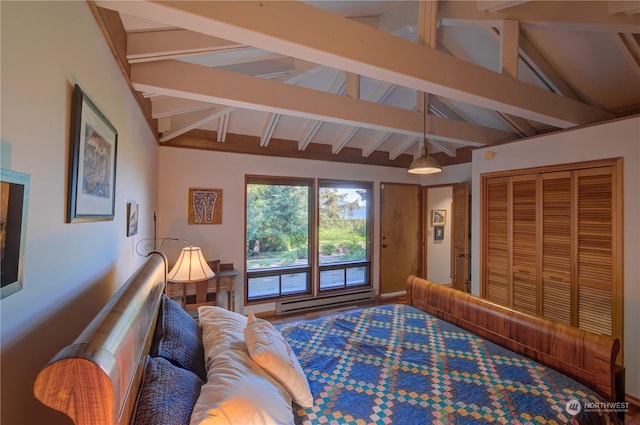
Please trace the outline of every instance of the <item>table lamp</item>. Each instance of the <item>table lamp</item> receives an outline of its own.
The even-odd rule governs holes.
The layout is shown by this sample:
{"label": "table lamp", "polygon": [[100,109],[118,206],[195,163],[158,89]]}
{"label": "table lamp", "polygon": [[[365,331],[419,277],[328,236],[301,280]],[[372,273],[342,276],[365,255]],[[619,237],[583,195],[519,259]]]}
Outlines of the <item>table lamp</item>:
{"label": "table lamp", "polygon": [[182,249],[182,250],[174,266],[169,273],[167,280],[174,283],[184,283],[197,282],[210,279],[216,275],[208,265],[201,251],[200,247],[189,246]]}

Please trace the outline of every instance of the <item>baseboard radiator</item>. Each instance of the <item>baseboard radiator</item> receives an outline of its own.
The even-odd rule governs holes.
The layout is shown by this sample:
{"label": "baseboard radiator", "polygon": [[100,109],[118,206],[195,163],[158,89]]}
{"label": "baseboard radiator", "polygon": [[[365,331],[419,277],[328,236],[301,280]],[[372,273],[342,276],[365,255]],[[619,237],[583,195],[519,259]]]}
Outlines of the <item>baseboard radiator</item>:
{"label": "baseboard radiator", "polygon": [[282,301],[276,302],[276,314],[280,314],[298,312],[329,307],[333,307],[345,304],[363,301],[370,301],[374,299],[374,293],[372,289],[365,290],[344,294],[339,294],[322,296],[310,299],[287,301]]}

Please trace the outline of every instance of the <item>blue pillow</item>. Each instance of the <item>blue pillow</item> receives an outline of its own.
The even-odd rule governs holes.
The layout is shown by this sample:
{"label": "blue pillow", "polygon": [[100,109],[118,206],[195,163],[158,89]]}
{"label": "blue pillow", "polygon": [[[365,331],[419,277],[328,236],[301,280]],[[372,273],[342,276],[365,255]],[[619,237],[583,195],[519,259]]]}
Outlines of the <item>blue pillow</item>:
{"label": "blue pillow", "polygon": [[174,365],[191,371],[202,379],[206,379],[206,373],[204,363],[204,352],[201,337],[201,329],[192,317],[182,309],[178,303],[163,295],[156,330],[157,337],[150,350],[150,356],[155,357],[163,357]]}
{"label": "blue pillow", "polygon": [[195,404],[199,396],[201,387],[203,383],[199,377],[190,371],[176,367],[167,360],[160,357],[147,357],[144,374],[134,412],[133,425],[188,425]]}

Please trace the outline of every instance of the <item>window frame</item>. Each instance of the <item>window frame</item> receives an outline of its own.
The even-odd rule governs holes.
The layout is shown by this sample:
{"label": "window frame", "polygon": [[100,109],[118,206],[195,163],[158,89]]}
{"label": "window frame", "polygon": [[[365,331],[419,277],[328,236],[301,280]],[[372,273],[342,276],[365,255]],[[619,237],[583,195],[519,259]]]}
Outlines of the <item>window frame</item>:
{"label": "window frame", "polygon": [[[258,304],[262,303],[309,296],[313,294],[313,275],[315,254],[313,250],[314,244],[315,201],[316,180],[312,178],[282,177],[255,175],[245,175],[245,181],[244,194],[245,198],[244,207],[244,242],[245,256],[244,299],[245,305]],[[248,269],[246,248],[247,238],[247,211],[248,205],[247,186],[251,184],[290,186],[307,186],[309,193],[307,205],[308,211],[308,226],[307,249],[308,264],[268,268]],[[269,296],[249,298],[249,288],[250,278],[277,277],[279,281],[278,294]],[[283,294],[282,287],[282,276],[298,273],[302,271],[307,272],[305,290],[290,294]]]}
{"label": "window frame", "polygon": [[[315,248],[317,252],[316,256],[317,262],[317,270],[315,282],[317,293],[324,295],[329,293],[344,292],[349,292],[353,290],[360,290],[372,287],[372,273],[371,271],[373,223],[373,207],[374,183],[370,181],[362,181],[331,179],[317,179],[316,200],[317,207],[316,210],[317,219],[316,226],[316,232],[318,239]],[[368,195],[366,213],[366,255],[364,260],[348,261],[322,264],[319,259],[320,245],[319,237],[320,229],[320,215],[319,211],[320,189],[324,187],[359,189],[367,189]],[[344,284],[340,287],[336,287],[322,288],[321,275],[323,271],[340,270],[341,268],[344,272]],[[348,269],[356,268],[365,267],[365,282],[360,285],[349,285],[347,275]]]}
{"label": "window frame", "polygon": [[[247,269],[247,253],[245,251],[244,305],[253,305],[262,303],[296,299],[310,299],[330,293],[357,291],[373,287],[372,279],[373,235],[373,212],[374,182],[334,179],[287,177],[256,175],[245,175],[244,230],[244,246],[246,251],[247,247],[247,216],[248,200],[247,187],[251,184],[278,185],[303,185],[309,187],[309,222],[307,250],[308,254],[308,264],[269,268]],[[364,189],[368,192],[366,211],[366,259],[320,264],[319,232],[320,228],[319,200],[321,187]],[[249,290],[250,280],[262,277],[277,277],[279,281],[278,293],[270,296],[249,298]],[[301,272],[307,273],[306,290],[289,294],[282,292],[282,276]],[[344,285],[321,289],[320,280],[322,271],[344,270]],[[347,277],[348,269],[365,267],[364,284],[349,285]]]}

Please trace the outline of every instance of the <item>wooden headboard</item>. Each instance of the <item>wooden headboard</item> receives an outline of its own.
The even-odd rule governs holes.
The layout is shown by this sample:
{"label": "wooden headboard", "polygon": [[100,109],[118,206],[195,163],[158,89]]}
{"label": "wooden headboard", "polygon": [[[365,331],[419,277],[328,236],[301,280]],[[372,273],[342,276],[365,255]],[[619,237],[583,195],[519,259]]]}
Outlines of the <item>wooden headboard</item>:
{"label": "wooden headboard", "polygon": [[165,286],[167,271],[167,261],[163,254],[152,251],[146,261],[117,292],[75,341],[60,351],[37,376],[34,386],[35,397],[45,404],[68,415],[76,425],[109,425],[129,423],[140,385],[145,357],[149,351],[161,298]]}
{"label": "wooden headboard", "polygon": [[620,343],[618,339],[589,332],[546,319],[518,312],[474,296],[412,275],[407,280],[407,295],[409,304],[439,318],[558,371],[582,383],[599,393],[609,401],[617,401],[624,400],[623,375],[616,384],[616,372],[623,368],[616,368],[615,361],[620,348]]}

